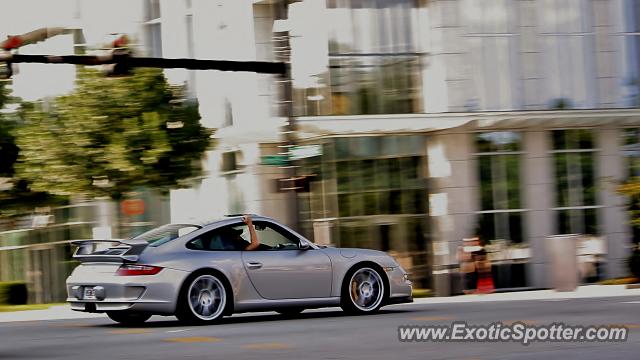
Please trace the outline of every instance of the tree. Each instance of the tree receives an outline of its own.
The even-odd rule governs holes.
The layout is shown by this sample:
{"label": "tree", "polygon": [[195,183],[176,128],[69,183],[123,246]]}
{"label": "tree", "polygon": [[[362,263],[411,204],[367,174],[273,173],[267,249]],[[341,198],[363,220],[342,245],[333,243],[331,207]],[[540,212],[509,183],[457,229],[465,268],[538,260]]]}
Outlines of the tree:
{"label": "tree", "polygon": [[73,92],[50,101],[23,104],[19,114],[23,124],[16,132],[20,154],[16,169],[17,174],[30,182],[33,190],[64,196],[79,195],[119,199],[127,192],[142,187],[151,188],[164,192],[176,187],[185,186],[188,180],[201,174],[200,161],[210,142],[210,132],[201,125],[196,104],[184,100],[177,89],[171,89],[160,69],[136,69],[130,77],[118,78],[106,78],[96,70],[85,68],[79,70],[76,88]]}
{"label": "tree", "polygon": [[[16,143],[15,133],[20,124],[15,115],[9,112],[2,112],[0,115],[0,216],[12,216],[31,209],[37,206],[44,206],[64,203],[65,199],[51,195],[45,192],[35,192],[31,190],[30,185],[28,181],[16,175],[15,169],[15,165],[18,158],[19,149]],[[3,109],[5,105],[18,103],[20,100],[12,96],[5,82],[0,82],[0,109]]]}
{"label": "tree", "polygon": [[633,239],[634,244],[633,245],[632,252],[628,260],[628,266],[631,274],[640,279],[640,243],[638,243],[638,236],[640,233],[640,177],[632,177],[618,188],[619,192],[627,196],[629,200],[628,210],[631,221],[630,222],[632,227]]}

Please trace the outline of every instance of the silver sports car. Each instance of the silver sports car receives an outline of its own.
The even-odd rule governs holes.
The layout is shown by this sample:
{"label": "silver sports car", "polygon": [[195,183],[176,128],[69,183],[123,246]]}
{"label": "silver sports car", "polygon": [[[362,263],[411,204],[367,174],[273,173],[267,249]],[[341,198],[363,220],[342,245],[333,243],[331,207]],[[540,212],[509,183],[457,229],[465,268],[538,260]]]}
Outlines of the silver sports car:
{"label": "silver sports car", "polygon": [[75,242],[78,247],[73,257],[82,262],[77,266],[67,280],[68,301],[74,310],[89,312],[105,312],[114,321],[131,324],[144,322],[152,315],[174,315],[184,322],[209,323],[233,313],[272,310],[285,314],[296,314],[308,308],[340,306],[347,312],[361,314],[374,312],[387,304],[412,302],[412,287],[407,274],[393,258],[386,253],[374,250],[324,247],[316,245],[294,231],[272,219],[253,215],[253,222],[260,244],[255,251],[243,251],[250,241],[250,233],[240,214],[205,224],[173,224],[162,226],[128,240],[85,240]]}

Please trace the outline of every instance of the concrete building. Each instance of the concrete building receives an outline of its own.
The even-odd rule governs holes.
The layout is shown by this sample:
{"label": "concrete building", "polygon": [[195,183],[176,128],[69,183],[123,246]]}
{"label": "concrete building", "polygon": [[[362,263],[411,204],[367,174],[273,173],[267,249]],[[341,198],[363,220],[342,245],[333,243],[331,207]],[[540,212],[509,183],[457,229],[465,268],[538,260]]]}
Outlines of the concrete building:
{"label": "concrete building", "polygon": [[196,188],[171,191],[171,222],[182,222],[207,219],[228,213],[253,212],[271,216],[293,225],[318,243],[379,249],[392,252],[410,272],[419,287],[436,287],[448,293],[455,282],[440,278],[456,267],[456,252],[463,238],[478,234],[491,252],[497,286],[504,288],[551,287],[550,235],[581,233],[579,246],[581,279],[587,281],[626,275],[625,261],[634,238],[626,211],[627,199],[616,194],[617,185],[639,170],[636,147],[640,139],[640,57],[640,6],[633,0],[322,0],[291,1],[285,16],[278,0],[140,0],[142,18],[137,28],[147,55],[212,59],[277,61],[287,52],[274,41],[274,31],[289,31],[294,108],[300,145],[316,145],[294,162],[298,175],[309,175],[308,191],[297,193],[298,220],[289,216],[287,193],[277,191],[278,180],[286,176],[287,168],[264,165],[265,157],[285,152],[282,132],[287,120],[281,108],[280,82],[274,76],[210,71],[166,71],[170,82],[185,83],[199,103],[204,125],[216,129],[216,146],[205,158],[207,175]]}
{"label": "concrete building", "polygon": [[[434,265],[445,271],[456,264],[455,252],[463,238],[477,233],[491,246],[496,264],[502,264],[500,287],[550,287],[547,236],[579,233],[583,281],[626,275],[625,262],[633,238],[626,212],[627,200],[616,193],[616,186],[633,174],[636,153],[624,149],[638,142],[639,112],[638,54],[640,10],[633,0],[496,0],[479,2],[472,0],[394,1],[314,0],[291,2],[287,17],[279,16],[278,1],[190,1],[183,2],[160,1],[162,55],[241,60],[276,60],[280,49],[274,46],[272,31],[289,30],[295,111],[301,143],[320,145],[323,155],[296,161],[299,175],[315,174],[308,192],[298,192],[301,231],[317,241],[342,246],[362,246],[391,251],[410,268],[421,286],[432,286]],[[253,74],[198,72],[190,80],[207,125],[217,128],[218,147],[208,157],[209,175],[198,189],[174,191],[172,198],[172,219],[181,221],[239,211],[264,213],[288,222],[285,195],[274,190],[274,180],[285,176],[282,168],[260,165],[262,156],[278,154],[283,118],[278,110],[277,82],[273,77]]]}

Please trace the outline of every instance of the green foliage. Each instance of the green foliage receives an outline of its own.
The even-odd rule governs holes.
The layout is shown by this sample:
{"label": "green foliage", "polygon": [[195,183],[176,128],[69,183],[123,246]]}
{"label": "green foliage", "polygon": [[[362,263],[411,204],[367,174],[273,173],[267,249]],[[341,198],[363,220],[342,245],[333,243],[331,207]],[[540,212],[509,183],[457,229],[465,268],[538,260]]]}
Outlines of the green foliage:
{"label": "green foliage", "polygon": [[0,282],[0,304],[19,305],[28,303],[27,302],[28,295],[26,283],[22,282]]}
{"label": "green foliage", "polygon": [[164,192],[172,188],[186,185],[186,181],[200,174],[199,161],[210,142],[210,132],[200,125],[197,104],[184,102],[178,93],[170,88],[160,69],[137,69],[132,76],[124,78],[106,78],[96,70],[82,69],[79,73],[75,91],[49,102],[24,103],[19,111],[23,124],[16,130],[16,141],[20,151],[19,160],[15,167],[16,173],[29,181],[33,190],[64,196],[73,194],[118,199],[125,193],[139,187],[148,187]]}
{"label": "green foliage", "polygon": [[628,263],[629,269],[632,275],[640,279],[640,249],[638,248],[637,248],[633,250],[632,254],[629,259]]}
{"label": "green foliage", "polygon": [[[7,112],[2,112],[0,115],[0,216],[10,216],[37,206],[43,206],[63,203],[64,199],[57,198],[43,192],[32,192],[27,180],[17,177],[15,173],[15,164],[17,160],[19,152],[19,148],[16,144],[15,131],[20,125],[14,114]],[[16,104],[19,100],[11,95],[9,90],[4,82],[0,82],[0,110],[7,104]]]}

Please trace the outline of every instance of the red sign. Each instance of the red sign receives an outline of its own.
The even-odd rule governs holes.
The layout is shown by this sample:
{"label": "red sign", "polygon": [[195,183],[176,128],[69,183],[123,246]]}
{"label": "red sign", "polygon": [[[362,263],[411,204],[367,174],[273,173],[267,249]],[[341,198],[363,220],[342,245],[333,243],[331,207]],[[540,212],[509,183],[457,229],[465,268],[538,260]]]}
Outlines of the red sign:
{"label": "red sign", "polygon": [[143,200],[139,199],[129,199],[121,201],[121,211],[126,215],[131,216],[140,215],[144,214],[145,210],[145,205]]}

